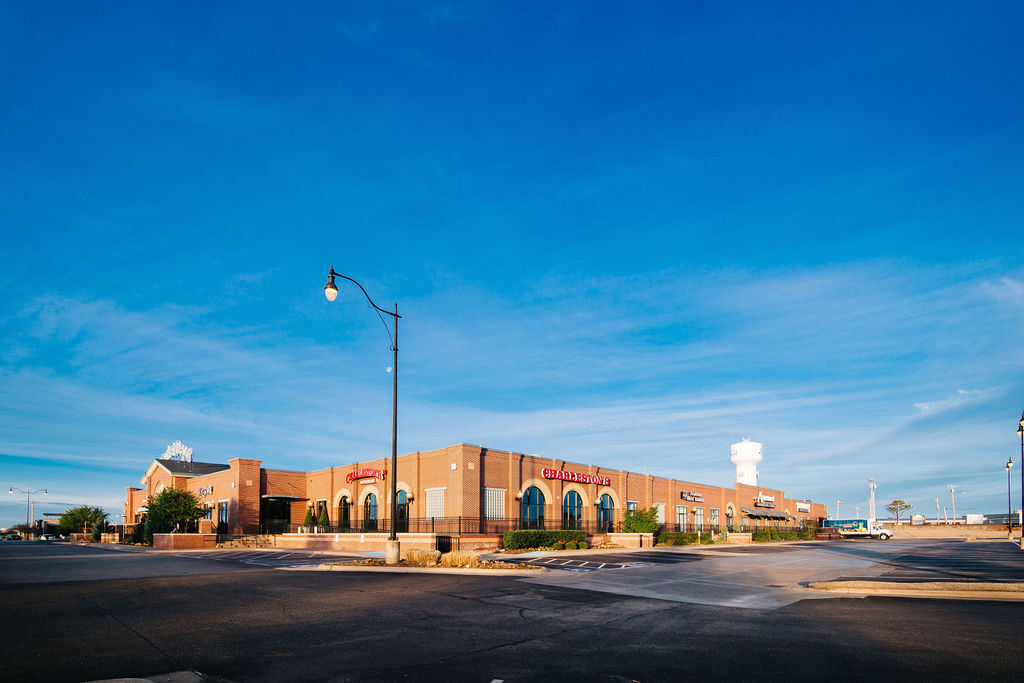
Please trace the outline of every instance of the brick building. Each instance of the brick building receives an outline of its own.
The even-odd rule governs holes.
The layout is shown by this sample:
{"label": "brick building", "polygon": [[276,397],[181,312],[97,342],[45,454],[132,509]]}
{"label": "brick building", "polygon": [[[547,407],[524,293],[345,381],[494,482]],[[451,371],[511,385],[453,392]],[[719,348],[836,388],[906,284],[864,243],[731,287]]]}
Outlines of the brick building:
{"label": "brick building", "polygon": [[[784,491],[738,483],[727,488],[479,447],[465,443],[436,450],[411,453],[398,458],[398,533],[494,534],[513,528],[578,528],[593,533],[619,530],[627,508],[659,508],[659,520],[671,531],[718,531],[723,528],[801,527],[826,516],[825,505],[788,498]],[[327,509],[329,524],[324,531],[387,531],[391,525],[389,458],[306,472],[265,469],[260,460],[237,458],[223,464],[154,459],[142,479],[142,488],[127,488],[124,514],[128,527],[139,522],[149,498],[168,486],[191,491],[209,511],[202,528],[225,534],[290,533],[311,530],[302,528],[307,509]]]}

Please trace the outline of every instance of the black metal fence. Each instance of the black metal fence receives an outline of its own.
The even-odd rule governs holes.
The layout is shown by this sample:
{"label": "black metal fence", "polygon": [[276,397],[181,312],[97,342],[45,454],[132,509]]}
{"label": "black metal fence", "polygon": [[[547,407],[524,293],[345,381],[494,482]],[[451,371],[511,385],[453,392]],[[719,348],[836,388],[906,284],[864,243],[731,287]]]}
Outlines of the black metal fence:
{"label": "black metal fence", "polygon": [[[525,529],[564,530],[583,530],[589,535],[622,531],[622,522],[601,523],[594,521],[535,519],[490,519],[477,517],[460,516],[454,517],[400,519],[396,531],[400,533],[432,533],[453,536],[472,534],[498,535],[507,531]],[[351,524],[343,526],[333,525],[298,525],[280,520],[265,520],[261,525],[261,533],[391,533],[390,519],[354,520]]]}

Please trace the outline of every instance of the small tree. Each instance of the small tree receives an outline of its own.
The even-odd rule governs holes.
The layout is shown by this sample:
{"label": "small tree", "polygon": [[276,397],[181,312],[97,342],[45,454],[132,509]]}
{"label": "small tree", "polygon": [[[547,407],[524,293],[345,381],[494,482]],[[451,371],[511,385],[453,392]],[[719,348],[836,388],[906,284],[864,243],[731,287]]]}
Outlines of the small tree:
{"label": "small tree", "polygon": [[886,505],[886,509],[896,515],[896,523],[899,524],[900,518],[900,513],[913,507],[912,505],[901,499],[895,499]]}
{"label": "small tree", "polygon": [[178,530],[184,530],[187,524],[194,522],[205,514],[205,509],[201,507],[195,495],[190,492],[171,488],[167,488],[151,498],[148,507],[145,532],[147,542],[151,544],[154,533],[167,533]]}
{"label": "small tree", "polygon": [[101,507],[94,507],[82,505],[66,509],[59,519],[59,529],[62,534],[79,533],[88,533],[97,528],[105,530],[108,516]]}
{"label": "small tree", "polygon": [[624,531],[628,533],[656,533],[660,525],[657,519],[658,513],[658,507],[653,507],[646,509],[626,510],[624,521]]}
{"label": "small tree", "polygon": [[317,521],[317,525],[324,528],[328,527],[330,523],[327,507],[323,506],[320,511]]}
{"label": "small tree", "polygon": [[305,516],[303,520],[303,525],[308,531],[313,525],[315,520],[312,506],[308,506],[306,512]]}

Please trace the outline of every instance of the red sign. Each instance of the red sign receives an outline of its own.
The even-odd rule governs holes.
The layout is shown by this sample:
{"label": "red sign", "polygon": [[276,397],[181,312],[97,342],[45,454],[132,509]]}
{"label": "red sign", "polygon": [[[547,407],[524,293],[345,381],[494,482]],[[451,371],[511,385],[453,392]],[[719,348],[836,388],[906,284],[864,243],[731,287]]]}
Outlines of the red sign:
{"label": "red sign", "polygon": [[383,481],[386,477],[386,470],[371,468],[363,468],[352,471],[346,475],[346,483],[351,483],[353,480],[360,479],[378,480]]}
{"label": "red sign", "polygon": [[612,483],[609,478],[597,475],[583,474],[561,470],[544,469],[542,473],[544,478],[568,481],[587,484],[595,484],[608,486]]}

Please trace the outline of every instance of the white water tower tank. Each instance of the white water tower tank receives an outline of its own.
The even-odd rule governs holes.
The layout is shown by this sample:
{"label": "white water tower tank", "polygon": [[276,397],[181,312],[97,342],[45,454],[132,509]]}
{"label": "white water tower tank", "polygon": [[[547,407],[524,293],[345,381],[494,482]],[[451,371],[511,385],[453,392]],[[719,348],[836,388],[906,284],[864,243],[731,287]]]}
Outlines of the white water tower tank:
{"label": "white water tower tank", "polygon": [[753,486],[757,486],[757,465],[763,458],[763,445],[758,442],[754,442],[745,437],[742,441],[731,446],[731,461],[736,467],[736,482]]}

